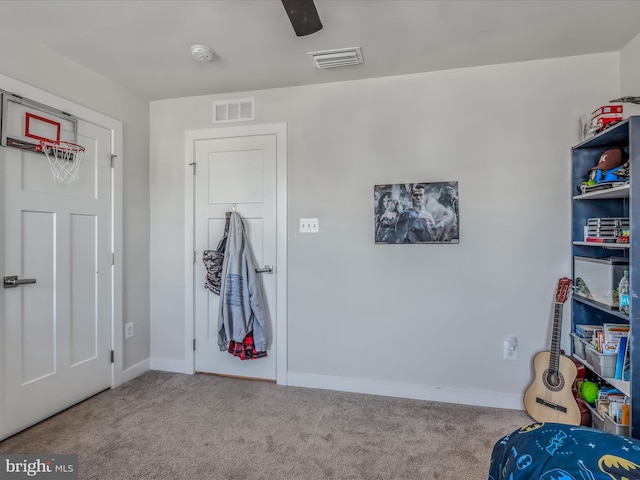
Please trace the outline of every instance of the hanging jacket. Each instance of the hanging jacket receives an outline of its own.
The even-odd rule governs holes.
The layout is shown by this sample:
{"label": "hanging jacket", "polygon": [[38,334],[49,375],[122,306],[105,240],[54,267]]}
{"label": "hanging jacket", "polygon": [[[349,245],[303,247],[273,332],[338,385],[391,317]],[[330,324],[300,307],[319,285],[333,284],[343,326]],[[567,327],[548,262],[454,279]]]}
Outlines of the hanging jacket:
{"label": "hanging jacket", "polygon": [[221,278],[224,255],[230,224],[230,213],[227,213],[225,223],[224,233],[215,250],[204,250],[203,255],[203,261],[207,270],[205,288],[218,295],[220,294]]}
{"label": "hanging jacket", "polygon": [[221,351],[227,350],[227,344],[231,340],[237,343],[242,343],[249,332],[253,332],[253,340],[257,351],[266,351],[268,342],[266,325],[267,317],[262,282],[260,276],[254,272],[256,268],[251,249],[246,237],[242,220],[237,213],[233,212],[230,218],[230,224],[222,270],[222,276],[218,317],[218,344]]}

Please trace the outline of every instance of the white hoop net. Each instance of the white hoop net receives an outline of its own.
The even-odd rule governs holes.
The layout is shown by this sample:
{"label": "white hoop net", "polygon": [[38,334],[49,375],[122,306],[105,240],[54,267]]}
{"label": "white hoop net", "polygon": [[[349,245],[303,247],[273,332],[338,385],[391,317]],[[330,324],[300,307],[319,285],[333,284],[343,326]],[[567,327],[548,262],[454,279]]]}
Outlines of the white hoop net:
{"label": "white hoop net", "polygon": [[79,169],[85,148],[79,145],[73,143],[62,141],[43,141],[40,142],[40,149],[47,157],[55,181],[59,183],[69,183],[79,180]]}

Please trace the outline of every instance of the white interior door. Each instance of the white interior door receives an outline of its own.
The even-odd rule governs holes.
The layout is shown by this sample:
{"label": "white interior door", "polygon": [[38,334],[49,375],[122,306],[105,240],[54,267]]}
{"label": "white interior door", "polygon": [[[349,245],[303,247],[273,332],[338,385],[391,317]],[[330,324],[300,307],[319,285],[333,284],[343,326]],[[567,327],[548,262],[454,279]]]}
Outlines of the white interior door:
{"label": "white interior door", "polygon": [[60,411],[111,386],[112,267],[109,256],[112,248],[111,217],[111,130],[79,120],[77,142],[86,148],[80,168],[78,183],[54,183],[47,159],[44,155],[9,147],[0,147],[2,206],[0,233],[2,237],[2,276],[16,276],[21,279],[34,278],[36,283],[0,289],[0,311],[3,315],[2,354],[3,397],[0,414],[0,438],[4,438]]}
{"label": "white interior door", "polygon": [[[194,151],[196,167],[195,190],[195,243],[196,255],[194,295],[196,351],[195,356],[195,371],[276,380],[276,318],[277,304],[276,237],[276,149],[277,139],[275,134],[264,134],[235,137],[204,139],[196,141]],[[244,222],[246,232],[257,266],[273,265],[273,273],[262,273],[266,304],[269,312],[267,323],[269,335],[268,357],[252,360],[241,360],[225,351],[220,351],[218,344],[218,316],[219,296],[204,288],[206,271],[202,258],[204,249],[214,249],[223,235],[226,215],[234,206]]]}

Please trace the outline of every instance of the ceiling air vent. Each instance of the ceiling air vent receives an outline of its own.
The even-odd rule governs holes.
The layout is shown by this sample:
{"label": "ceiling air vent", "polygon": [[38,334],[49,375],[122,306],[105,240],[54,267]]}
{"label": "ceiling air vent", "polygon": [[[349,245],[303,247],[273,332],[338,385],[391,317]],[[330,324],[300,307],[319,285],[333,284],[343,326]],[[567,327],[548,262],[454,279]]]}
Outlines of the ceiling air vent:
{"label": "ceiling air vent", "polygon": [[213,123],[223,123],[255,120],[255,98],[243,98],[245,99],[229,100],[227,101],[213,102]]}
{"label": "ceiling air vent", "polygon": [[363,63],[361,51],[360,47],[353,47],[347,48],[313,52],[309,52],[308,54],[317,69],[322,69],[355,65]]}

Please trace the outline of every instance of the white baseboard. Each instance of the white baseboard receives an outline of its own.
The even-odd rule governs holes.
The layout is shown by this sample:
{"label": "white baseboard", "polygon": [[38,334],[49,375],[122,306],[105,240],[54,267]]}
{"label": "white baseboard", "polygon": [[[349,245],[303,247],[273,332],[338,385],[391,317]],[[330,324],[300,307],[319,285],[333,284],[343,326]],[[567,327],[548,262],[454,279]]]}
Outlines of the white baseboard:
{"label": "white baseboard", "polygon": [[150,362],[150,368],[154,370],[170,372],[179,373],[185,373],[192,374],[193,371],[186,369],[184,360],[168,359],[164,359],[152,358]]}
{"label": "white baseboard", "polygon": [[519,410],[524,410],[522,395],[510,394],[482,391],[466,390],[457,388],[433,386],[355,378],[340,377],[288,372],[287,377],[287,385],[368,394],[441,402],[459,404]]}
{"label": "white baseboard", "polygon": [[[520,410],[524,410],[522,395],[444,387],[366,379],[288,372],[285,385],[293,386],[378,395],[448,403]],[[177,360],[157,359],[147,360],[129,368],[123,372],[123,382],[130,380],[149,370],[155,370],[179,373],[193,373],[184,370],[184,361]]]}
{"label": "white baseboard", "polygon": [[122,373],[122,379],[123,383],[131,380],[151,369],[150,363],[150,359],[145,359],[145,360],[124,370]]}

